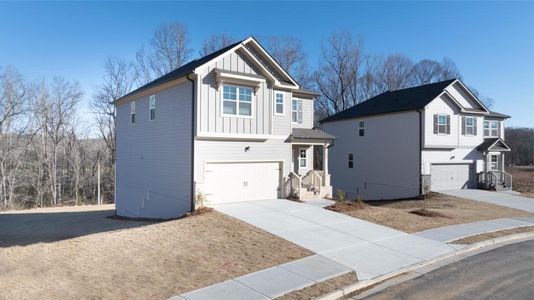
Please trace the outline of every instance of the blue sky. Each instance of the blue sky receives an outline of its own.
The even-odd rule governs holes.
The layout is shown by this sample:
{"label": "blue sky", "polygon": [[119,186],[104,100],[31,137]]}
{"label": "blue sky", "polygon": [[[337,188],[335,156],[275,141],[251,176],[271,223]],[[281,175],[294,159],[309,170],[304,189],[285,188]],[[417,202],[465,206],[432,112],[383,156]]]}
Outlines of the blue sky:
{"label": "blue sky", "polygon": [[140,45],[148,42],[155,27],[162,22],[177,21],[185,23],[189,28],[196,56],[204,38],[213,33],[226,33],[236,37],[279,35],[293,35],[302,40],[311,66],[318,62],[321,41],[337,29],[349,29],[363,39],[366,53],[375,54],[403,53],[415,60],[426,58],[441,60],[445,56],[452,58],[460,69],[466,83],[476,88],[484,95],[496,99],[492,109],[514,116],[507,125],[534,127],[534,20],[533,1],[517,2],[324,2],[220,2],[46,2],[0,3],[0,66],[12,65],[32,80],[58,75],[79,81],[85,92],[85,104],[102,78],[102,63],[108,55],[132,59]]}

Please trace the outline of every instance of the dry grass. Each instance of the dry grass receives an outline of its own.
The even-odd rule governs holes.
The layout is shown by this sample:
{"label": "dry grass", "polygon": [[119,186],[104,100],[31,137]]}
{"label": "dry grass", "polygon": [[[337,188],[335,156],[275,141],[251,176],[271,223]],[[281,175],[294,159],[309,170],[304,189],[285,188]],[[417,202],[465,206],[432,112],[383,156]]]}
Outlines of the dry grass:
{"label": "dry grass", "polygon": [[456,240],[448,243],[453,244],[472,244],[486,240],[492,239],[500,237],[514,234],[530,232],[534,232],[534,226],[527,226],[525,227],[521,227],[503,230],[492,232],[476,235],[471,236]]}
{"label": "dry grass", "polygon": [[[216,212],[209,212],[178,220],[157,223],[114,220],[107,217],[114,212],[107,210],[95,212],[77,212],[61,223],[54,222],[62,217],[61,210],[55,209],[56,213],[32,213],[0,214],[0,241],[5,237],[7,241],[0,250],[0,299],[163,299],[208,285],[304,257],[313,254],[304,249],[244,223]],[[29,232],[33,227],[43,234],[42,230],[49,228],[49,235],[62,231],[52,230],[59,224],[63,224],[66,231],[68,227],[79,227],[71,232],[77,237],[56,236],[54,240],[49,236],[42,242]],[[18,232],[8,224],[26,224],[22,222],[32,224],[27,228],[21,225],[22,230]],[[15,242],[17,234],[21,241]],[[77,219],[83,222],[73,222]]]}
{"label": "dry grass", "polygon": [[513,190],[520,192],[522,196],[528,197],[530,198],[534,198],[534,167],[510,167],[505,170],[512,175],[513,179]]}
{"label": "dry grass", "polygon": [[280,297],[276,298],[276,300],[292,300],[309,299],[313,299],[319,296],[326,294],[335,290],[353,283],[357,282],[357,278],[355,272],[352,272],[318,283],[306,288],[296,291],[287,294]]}
{"label": "dry grass", "polygon": [[[425,200],[411,199],[392,201],[372,201],[368,202],[364,205],[357,205],[337,202],[334,206],[328,208],[351,216],[397,229],[406,232],[411,233],[444,226],[487,220],[510,217],[516,217],[531,216],[534,214],[506,207],[444,195],[442,194],[433,193]],[[424,216],[413,213],[415,211],[423,209],[433,212],[432,216]]]}

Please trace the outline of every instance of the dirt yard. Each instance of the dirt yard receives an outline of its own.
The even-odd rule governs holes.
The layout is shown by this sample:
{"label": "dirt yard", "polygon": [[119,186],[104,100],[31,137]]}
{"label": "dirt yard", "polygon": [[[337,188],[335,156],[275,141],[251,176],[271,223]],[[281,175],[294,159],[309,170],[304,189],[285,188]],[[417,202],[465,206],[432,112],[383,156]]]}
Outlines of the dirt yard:
{"label": "dirt yard", "polygon": [[506,169],[507,172],[512,175],[513,179],[513,190],[521,193],[521,195],[530,198],[534,198],[534,167],[511,167]]}
{"label": "dirt yard", "polygon": [[163,222],[126,221],[109,218],[114,212],[112,206],[94,207],[62,208],[0,213],[0,299],[163,299],[231,278],[311,255],[311,252],[244,223],[214,211],[178,220]]}
{"label": "dirt yard", "polygon": [[[533,216],[530,213],[514,209],[481,202],[448,196],[441,194],[433,193],[425,200],[420,200],[412,199],[393,201],[370,201],[362,204],[356,203],[337,203],[327,209],[339,212],[358,218],[397,229],[406,232],[411,233],[444,226],[458,224],[509,217]],[[423,209],[435,216],[425,216],[418,214]]]}
{"label": "dirt yard", "polygon": [[449,244],[472,244],[480,242],[486,240],[493,239],[504,236],[515,234],[531,232],[534,232],[534,226],[524,226],[526,227],[521,227],[503,230],[492,232],[476,235],[470,236],[464,238],[449,242]]}

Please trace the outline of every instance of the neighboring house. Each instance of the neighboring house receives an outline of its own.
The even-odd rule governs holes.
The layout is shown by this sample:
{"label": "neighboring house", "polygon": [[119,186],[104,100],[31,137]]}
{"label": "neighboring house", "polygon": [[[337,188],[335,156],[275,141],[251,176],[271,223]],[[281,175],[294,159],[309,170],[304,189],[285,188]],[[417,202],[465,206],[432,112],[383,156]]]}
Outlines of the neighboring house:
{"label": "neighboring house", "polygon": [[299,84],[268,54],[254,38],[248,38],[189,63],[145,85],[116,101],[116,210],[119,215],[132,217],[163,218],[178,217],[194,209],[196,199],[206,198],[209,204],[250,200],[296,197],[320,197],[330,193],[327,152],[333,137],[313,128],[315,93],[300,88]]}
{"label": "neighboring house", "polygon": [[482,187],[501,189],[511,187],[511,177],[504,172],[504,153],[510,150],[504,141],[504,120],[510,116],[490,111],[458,78],[432,84],[394,91],[388,91],[321,121],[323,130],[337,137],[334,146],[330,148],[330,168],[333,188],[347,192],[350,197],[360,196],[365,200],[396,199],[416,196],[429,191]]}

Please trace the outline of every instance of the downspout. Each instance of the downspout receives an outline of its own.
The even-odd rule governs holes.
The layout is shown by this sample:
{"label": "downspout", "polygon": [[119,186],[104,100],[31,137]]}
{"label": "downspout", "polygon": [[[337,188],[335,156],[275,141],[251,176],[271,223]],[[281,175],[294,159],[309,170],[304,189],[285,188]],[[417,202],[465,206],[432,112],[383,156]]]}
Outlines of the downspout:
{"label": "downspout", "polygon": [[192,88],[191,93],[192,91],[191,123],[192,128],[191,129],[191,198],[190,211],[194,213],[195,207],[195,198],[196,196],[194,174],[194,161],[195,153],[194,155],[195,144],[195,140],[196,118],[196,109],[195,111],[196,103],[195,86],[195,81],[188,77],[192,74],[188,74],[186,77],[192,84]]}
{"label": "downspout", "polygon": [[425,194],[423,193],[423,188],[422,175],[423,177],[422,170],[422,153],[423,149],[422,142],[422,114],[421,110],[417,110],[417,111],[419,115],[419,190],[421,195]]}

